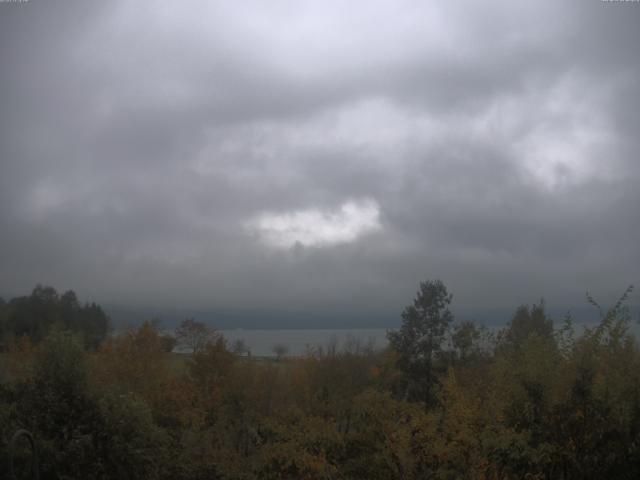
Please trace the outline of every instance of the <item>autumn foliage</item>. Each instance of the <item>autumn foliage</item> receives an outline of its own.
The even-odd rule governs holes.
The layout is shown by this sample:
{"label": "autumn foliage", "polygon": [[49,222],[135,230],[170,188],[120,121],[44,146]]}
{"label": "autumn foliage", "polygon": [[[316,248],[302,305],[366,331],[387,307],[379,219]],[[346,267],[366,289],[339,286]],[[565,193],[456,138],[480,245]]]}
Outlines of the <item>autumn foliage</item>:
{"label": "autumn foliage", "polygon": [[35,434],[41,456],[42,478],[113,479],[501,479],[636,479],[640,474],[640,349],[630,331],[631,319],[625,296],[610,311],[602,312],[600,324],[577,334],[569,317],[555,329],[542,304],[517,309],[510,324],[495,335],[472,324],[455,324],[447,307],[452,299],[441,283],[423,284],[412,307],[405,310],[403,327],[392,335],[391,346],[381,352],[355,341],[341,347],[318,348],[301,357],[274,359],[247,358],[232,353],[222,335],[192,320],[187,326],[204,338],[190,353],[171,353],[156,326],[150,322],[106,339],[96,350],[87,345],[83,336],[62,328],[52,328],[40,343],[18,339],[1,358],[7,367],[0,388],[1,466],[5,468],[7,435],[18,428],[27,428]]}

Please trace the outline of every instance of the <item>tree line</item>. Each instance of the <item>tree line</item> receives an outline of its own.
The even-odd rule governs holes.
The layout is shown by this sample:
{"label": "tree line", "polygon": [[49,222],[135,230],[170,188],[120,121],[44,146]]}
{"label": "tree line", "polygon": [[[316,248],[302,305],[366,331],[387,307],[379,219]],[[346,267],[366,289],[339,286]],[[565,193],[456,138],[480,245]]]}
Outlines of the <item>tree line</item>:
{"label": "tree line", "polygon": [[108,317],[100,306],[93,303],[81,304],[74,291],[70,290],[60,294],[52,287],[37,285],[30,295],[15,297],[7,302],[0,297],[0,341],[4,345],[13,339],[24,337],[35,343],[40,342],[51,328],[55,326],[60,329],[65,329],[77,333],[88,348],[95,349],[103,342],[109,331],[110,325]]}
{"label": "tree line", "polygon": [[[221,335],[193,319],[184,321],[176,332],[175,339],[190,350],[189,354],[172,354],[166,338],[152,321],[115,336],[105,334],[97,346],[84,327],[52,314],[44,327],[14,335],[2,359],[6,371],[0,387],[0,468],[5,468],[7,435],[21,427],[33,432],[40,456],[41,479],[135,479],[566,479],[637,478],[640,474],[640,350],[630,330],[631,315],[627,302],[631,287],[611,309],[605,310],[589,295],[588,299],[600,313],[600,323],[578,334],[569,315],[556,329],[542,302],[518,307],[507,326],[495,334],[470,322],[456,322],[450,308],[453,298],[440,280],[422,282],[412,303],[402,311],[402,327],[389,333],[389,346],[381,351],[353,342],[342,348],[316,349],[305,356],[268,361],[236,355]],[[52,309],[60,311],[60,297],[50,296]],[[9,324],[4,303],[3,329]]]}

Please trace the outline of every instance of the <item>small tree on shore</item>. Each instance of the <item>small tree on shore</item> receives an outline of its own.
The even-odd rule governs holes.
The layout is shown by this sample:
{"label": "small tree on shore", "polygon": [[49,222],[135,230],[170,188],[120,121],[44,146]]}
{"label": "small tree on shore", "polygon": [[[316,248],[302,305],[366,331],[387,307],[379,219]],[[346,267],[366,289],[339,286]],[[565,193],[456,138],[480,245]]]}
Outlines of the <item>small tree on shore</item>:
{"label": "small tree on shore", "polygon": [[196,354],[204,348],[206,344],[214,340],[216,336],[215,332],[212,328],[201,322],[196,321],[192,318],[187,318],[181,322],[181,324],[175,329],[175,337],[179,345],[182,347],[190,349],[193,354]]}
{"label": "small tree on shore", "polygon": [[275,354],[278,361],[288,353],[288,349],[286,345],[282,344],[275,344],[272,348],[273,353]]}
{"label": "small tree on shore", "polygon": [[244,340],[245,339],[237,339],[233,344],[232,351],[235,355],[242,356],[246,354],[247,356],[251,356],[251,352],[250,349]]}

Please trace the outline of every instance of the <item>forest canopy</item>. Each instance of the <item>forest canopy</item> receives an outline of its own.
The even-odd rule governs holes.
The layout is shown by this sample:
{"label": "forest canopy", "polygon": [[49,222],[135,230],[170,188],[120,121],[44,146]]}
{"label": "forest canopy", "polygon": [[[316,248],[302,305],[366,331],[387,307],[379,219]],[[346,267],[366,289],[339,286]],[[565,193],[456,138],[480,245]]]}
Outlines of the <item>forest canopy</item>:
{"label": "forest canopy", "polygon": [[[455,479],[568,479],[637,478],[640,473],[640,349],[630,330],[629,288],[611,309],[603,309],[591,295],[587,299],[600,313],[600,323],[577,334],[570,316],[555,324],[546,312],[544,302],[517,307],[509,323],[497,333],[470,322],[457,322],[449,308],[454,298],[439,279],[420,283],[415,299],[403,311],[400,329],[389,332],[389,345],[380,351],[353,341],[342,348],[318,348],[301,357],[252,358],[234,352],[220,333],[193,319],[184,319],[171,343],[152,321],[120,333],[108,335],[108,320],[98,305],[80,306],[72,291],[59,296],[52,288],[38,286],[31,295],[1,303],[3,332],[8,341],[0,377],[0,469],[6,469],[9,436],[19,428],[32,431],[39,454],[41,479]],[[176,343],[186,346],[188,353],[171,353]]]}
{"label": "forest canopy", "polygon": [[15,297],[6,302],[0,298],[0,341],[7,342],[14,338],[28,337],[31,341],[36,343],[45,338],[50,329],[54,327],[75,332],[79,334],[85,344],[90,348],[95,349],[103,342],[109,332],[110,322],[108,317],[100,306],[94,303],[81,304],[73,290],[68,290],[60,295],[53,287],[38,285],[33,290],[30,295]]}

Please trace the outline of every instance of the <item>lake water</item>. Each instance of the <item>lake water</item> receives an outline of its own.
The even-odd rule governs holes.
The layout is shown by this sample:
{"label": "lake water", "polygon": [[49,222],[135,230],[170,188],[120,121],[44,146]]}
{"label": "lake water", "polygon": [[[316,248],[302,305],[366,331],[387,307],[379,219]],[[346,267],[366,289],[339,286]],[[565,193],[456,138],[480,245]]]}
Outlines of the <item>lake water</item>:
{"label": "lake water", "polygon": [[[296,356],[305,354],[311,349],[319,347],[325,348],[333,344],[339,349],[344,347],[350,342],[358,342],[363,346],[371,344],[375,349],[384,349],[388,343],[386,336],[388,329],[373,328],[373,329],[234,329],[219,330],[228,341],[229,349],[238,340],[243,340],[253,356],[275,356],[274,347],[278,345],[284,346],[288,355]],[[592,328],[596,326],[595,322],[582,323],[575,321],[574,326],[576,336],[580,336],[586,327]],[[630,332],[634,334],[636,338],[640,340],[640,326],[637,321],[629,324]],[[496,333],[504,326],[489,326],[488,330]],[[561,328],[562,324],[556,321],[555,328]]]}
{"label": "lake water", "polygon": [[268,330],[246,329],[219,330],[228,341],[230,349],[237,340],[243,340],[253,356],[275,356],[273,349],[278,345],[285,347],[288,355],[303,355],[313,348],[321,347],[325,348],[331,345],[336,345],[339,350],[349,343],[358,342],[363,346],[370,344],[377,349],[383,349],[387,344],[386,329],[286,329]]}

